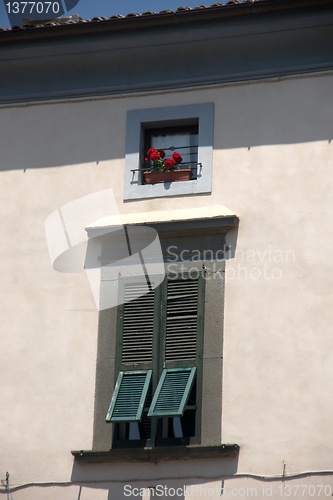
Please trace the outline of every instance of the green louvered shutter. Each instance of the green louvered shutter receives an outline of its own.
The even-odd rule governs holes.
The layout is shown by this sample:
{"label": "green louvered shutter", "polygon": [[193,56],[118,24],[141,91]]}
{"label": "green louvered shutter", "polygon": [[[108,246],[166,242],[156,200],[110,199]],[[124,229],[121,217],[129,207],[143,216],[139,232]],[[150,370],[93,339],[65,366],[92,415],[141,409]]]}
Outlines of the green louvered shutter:
{"label": "green louvered shutter", "polygon": [[176,368],[164,369],[161,376],[147,416],[154,417],[180,416],[183,415],[190,393],[194,380],[196,372],[196,367],[192,367],[190,368]]}
{"label": "green louvered shutter", "polygon": [[152,370],[146,371],[134,371],[120,372],[117,381],[113,394],[109,409],[106,418],[106,422],[124,422],[139,421],[142,419],[142,415],[150,384],[152,375]]}
{"label": "green louvered shutter", "polygon": [[124,295],[124,300],[121,325],[122,333],[122,342],[121,365],[135,365],[142,363],[148,364],[152,362],[153,352],[154,311],[154,290],[144,294],[147,288],[147,283],[130,282],[125,284]]}
{"label": "green louvered shutter", "polygon": [[169,280],[167,284],[167,298],[166,321],[165,346],[165,361],[168,362],[183,360],[195,359],[197,355],[198,308],[198,291],[199,285],[198,280],[190,279],[181,279],[177,280]]}

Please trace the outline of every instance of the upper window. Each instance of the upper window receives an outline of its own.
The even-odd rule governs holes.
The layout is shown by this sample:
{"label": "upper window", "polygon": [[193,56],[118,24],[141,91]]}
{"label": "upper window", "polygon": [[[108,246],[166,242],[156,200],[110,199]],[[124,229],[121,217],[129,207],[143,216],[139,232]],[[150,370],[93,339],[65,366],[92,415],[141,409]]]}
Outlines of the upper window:
{"label": "upper window", "polygon": [[[124,199],[126,200],[187,194],[211,193],[212,154],[213,144],[213,103],[158,108],[143,110],[133,110],[128,112],[126,146]],[[163,180],[153,181],[144,173],[148,171],[170,170],[177,173]],[[147,153],[152,148],[158,152],[154,157]],[[186,177],[184,172],[188,172]]]}

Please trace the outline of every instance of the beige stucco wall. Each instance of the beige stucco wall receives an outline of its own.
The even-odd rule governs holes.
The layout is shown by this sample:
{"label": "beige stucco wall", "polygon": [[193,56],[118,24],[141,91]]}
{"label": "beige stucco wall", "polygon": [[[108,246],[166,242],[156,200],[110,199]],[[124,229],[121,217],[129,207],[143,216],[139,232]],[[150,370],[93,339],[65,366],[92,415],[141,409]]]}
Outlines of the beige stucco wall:
{"label": "beige stucco wall", "polygon": [[[223,443],[238,443],[241,448],[236,472],[260,475],[280,475],[285,461],[287,473],[330,470],[332,451],[332,418],[333,342],[330,329],[333,320],[331,256],[332,250],[332,149],[333,75],[312,76],[150,95],[0,108],[1,138],[0,174],[1,246],[1,334],[2,360],[0,366],[2,402],[0,406],[1,436],[0,475],[10,471],[12,483],[71,481],[73,463],[70,450],[91,448],[98,313],[85,274],[62,274],[52,269],[46,244],[44,223],[51,212],[78,198],[108,188],[113,188],[119,212],[125,214],[188,209],[200,206],[206,216],[211,206],[223,205],[240,217],[239,233],[230,235],[230,245],[236,242],[236,257],[227,262],[224,343]],[[213,190],[211,195],[144,200],[122,203],[123,190],[126,110],[195,103],[215,102],[214,137]],[[202,483],[236,471],[225,461],[217,467],[207,461],[199,464],[121,466],[77,467],[74,478],[128,480],[138,477],[152,481],[165,475],[191,483],[190,477],[200,477]],[[123,484],[98,484],[100,490],[82,489],[80,499],[121,498]],[[48,489],[47,498],[78,498],[78,487],[59,488]],[[15,491],[15,499],[46,498],[45,489]]]}

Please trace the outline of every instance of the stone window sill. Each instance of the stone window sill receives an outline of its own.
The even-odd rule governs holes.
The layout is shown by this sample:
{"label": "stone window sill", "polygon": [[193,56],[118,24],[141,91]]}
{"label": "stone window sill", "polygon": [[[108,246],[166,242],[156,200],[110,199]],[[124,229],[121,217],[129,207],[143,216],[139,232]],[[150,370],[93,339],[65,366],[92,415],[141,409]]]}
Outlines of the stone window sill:
{"label": "stone window sill", "polygon": [[116,449],[108,451],[95,451],[91,450],[71,451],[77,462],[88,463],[137,462],[157,462],[171,460],[179,460],[232,457],[237,455],[240,447],[236,444],[227,445],[223,444],[218,446],[178,446],[170,447],[150,448]]}

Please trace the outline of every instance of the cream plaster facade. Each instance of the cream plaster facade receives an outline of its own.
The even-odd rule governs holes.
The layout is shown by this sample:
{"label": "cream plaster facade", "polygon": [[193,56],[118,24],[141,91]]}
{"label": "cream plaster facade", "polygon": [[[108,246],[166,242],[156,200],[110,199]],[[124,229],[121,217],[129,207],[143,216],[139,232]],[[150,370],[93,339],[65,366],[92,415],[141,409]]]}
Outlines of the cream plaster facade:
{"label": "cream plaster facade", "polygon": [[[1,311],[2,379],[0,479],[9,471],[13,499],[116,500],[123,498],[153,498],[153,492],[133,490],[161,485],[179,490],[177,498],[219,498],[223,485],[225,498],[274,497],[310,498],[333,491],[332,438],[333,340],[329,326],[333,323],[332,223],[333,163],[333,74],[328,73],[135,95],[3,106],[0,110],[1,130]],[[201,211],[203,217],[209,217],[217,204],[240,217],[239,228],[227,236],[237,254],[226,263],[222,443],[237,443],[240,447],[238,460],[228,459],[160,463],[84,465],[75,464],[70,450],[90,449],[92,440],[98,314],[85,273],[60,273],[52,269],[45,236],[45,221],[51,212],[78,198],[109,188],[113,189],[120,214],[126,218],[158,211],[168,221],[178,211]],[[214,102],[213,187],[211,194],[123,202],[126,114],[128,110],[199,103]],[[285,474],[301,474],[291,481],[282,482]],[[160,499],[175,496],[169,488]],[[273,480],[260,481],[262,475]]]}

